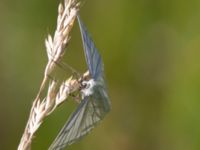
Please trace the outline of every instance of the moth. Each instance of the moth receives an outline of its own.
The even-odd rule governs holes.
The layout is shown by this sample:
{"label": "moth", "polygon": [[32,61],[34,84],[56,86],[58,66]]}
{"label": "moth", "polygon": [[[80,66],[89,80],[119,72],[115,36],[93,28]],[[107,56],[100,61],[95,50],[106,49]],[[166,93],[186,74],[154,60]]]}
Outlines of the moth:
{"label": "moth", "polygon": [[86,28],[78,15],[77,18],[79,25],[82,38],[84,52],[86,61],[91,78],[92,79],[86,80],[80,82],[82,88],[80,89],[81,99],[80,103],[77,107],[74,113],[70,116],[68,120],[52,144],[49,148],[49,150],[61,150],[73,143],[77,141],[87,134],[101,121],[110,110],[111,106],[109,98],[107,93],[106,84],[104,78],[104,74],[103,63],[100,55],[95,45]]}

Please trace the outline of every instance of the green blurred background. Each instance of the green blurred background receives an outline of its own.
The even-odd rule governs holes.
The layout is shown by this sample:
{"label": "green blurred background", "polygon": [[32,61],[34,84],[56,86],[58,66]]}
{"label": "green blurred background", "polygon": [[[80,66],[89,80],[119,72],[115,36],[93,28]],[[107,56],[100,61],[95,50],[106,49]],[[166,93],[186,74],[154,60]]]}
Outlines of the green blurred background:
{"label": "green blurred background", "polygon": [[[105,72],[108,85],[110,98],[112,102],[112,110],[102,123],[90,134],[78,143],[74,144],[67,149],[72,150],[186,150],[200,150],[200,114],[200,0],[140,0],[86,0],[80,11],[81,15],[95,42],[102,55],[105,65]],[[39,88],[47,58],[44,45],[44,40],[48,33],[54,33],[57,12],[58,0],[0,0],[0,6],[0,107],[0,149],[5,150],[12,150],[16,149],[24,129],[28,117],[32,102]],[[37,133],[33,143],[33,150],[45,150],[51,142],[65,122],[68,116],[74,107],[74,103],[71,101],[62,106],[48,118]],[[71,35],[71,42],[67,56],[66,62],[70,62],[74,67],[81,71],[86,70],[81,43],[80,34],[76,23]]]}

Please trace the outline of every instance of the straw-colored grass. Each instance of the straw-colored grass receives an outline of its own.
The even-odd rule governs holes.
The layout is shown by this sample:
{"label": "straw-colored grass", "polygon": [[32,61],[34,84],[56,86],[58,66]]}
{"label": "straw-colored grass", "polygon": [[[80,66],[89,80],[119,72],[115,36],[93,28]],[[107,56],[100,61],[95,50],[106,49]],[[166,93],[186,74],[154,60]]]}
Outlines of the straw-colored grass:
{"label": "straw-colored grass", "polygon": [[[22,137],[17,150],[30,150],[32,141],[35,134],[46,117],[52,113],[57,107],[65,101],[70,94],[78,90],[80,86],[79,83],[79,79],[74,79],[71,77],[65,81],[60,84],[59,85],[60,81],[56,80],[56,81],[50,78],[51,74],[55,69],[56,65],[60,64],[61,59],[65,52],[66,47],[69,41],[69,34],[73,26],[76,17],[79,10],[79,4],[74,0],[65,0],[63,5],[60,3],[58,8],[57,27],[55,31],[54,36],[48,35],[48,37],[45,41],[46,48],[47,52],[48,60],[44,73],[44,77],[41,84],[39,91],[32,105],[28,121],[26,126]],[[88,78],[89,74],[87,71],[82,78]],[[42,96],[45,92],[46,86],[47,88],[46,96]]]}

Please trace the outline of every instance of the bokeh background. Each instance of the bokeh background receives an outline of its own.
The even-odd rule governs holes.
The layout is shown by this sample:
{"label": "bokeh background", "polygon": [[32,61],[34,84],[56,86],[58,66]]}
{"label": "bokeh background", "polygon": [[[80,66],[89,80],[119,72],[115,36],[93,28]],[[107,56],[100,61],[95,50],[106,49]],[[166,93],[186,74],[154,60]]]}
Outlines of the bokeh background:
{"label": "bokeh background", "polygon": [[[88,150],[92,149],[99,150],[200,150],[200,0],[140,0],[86,0],[81,8],[80,13],[96,44],[102,55],[105,66],[105,72],[108,85],[110,98],[112,102],[112,110],[102,123],[90,134],[78,143],[74,144],[67,149],[72,150]],[[57,12],[58,0],[1,0],[0,3],[0,149],[5,150],[12,150],[16,149],[24,129],[28,117],[32,102],[39,88],[47,58],[44,45],[44,40],[48,33],[54,33]],[[37,133],[33,143],[33,150],[45,150],[54,138],[65,122],[68,116],[75,106],[73,100],[62,106],[50,116],[48,118]],[[70,62],[70,64],[81,72],[85,70],[84,57],[81,45],[80,34],[76,23],[71,34],[71,43],[68,49],[66,62]]]}

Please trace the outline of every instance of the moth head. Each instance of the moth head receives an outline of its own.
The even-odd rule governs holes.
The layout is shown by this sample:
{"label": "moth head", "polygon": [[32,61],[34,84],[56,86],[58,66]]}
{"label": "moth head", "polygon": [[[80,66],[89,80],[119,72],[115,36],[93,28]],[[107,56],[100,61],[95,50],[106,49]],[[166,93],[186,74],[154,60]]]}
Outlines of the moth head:
{"label": "moth head", "polygon": [[81,84],[81,89],[87,89],[91,88],[96,84],[94,80],[92,79],[88,80],[90,81],[82,81]]}

